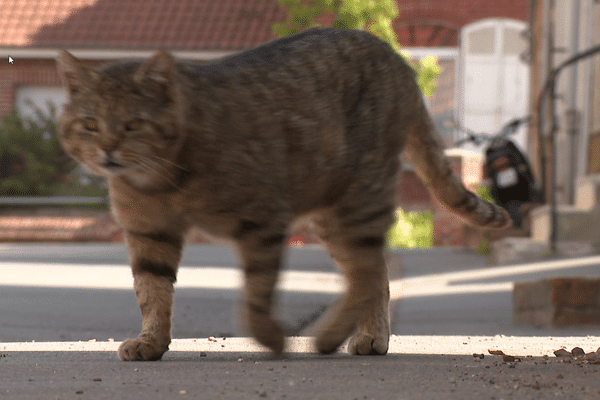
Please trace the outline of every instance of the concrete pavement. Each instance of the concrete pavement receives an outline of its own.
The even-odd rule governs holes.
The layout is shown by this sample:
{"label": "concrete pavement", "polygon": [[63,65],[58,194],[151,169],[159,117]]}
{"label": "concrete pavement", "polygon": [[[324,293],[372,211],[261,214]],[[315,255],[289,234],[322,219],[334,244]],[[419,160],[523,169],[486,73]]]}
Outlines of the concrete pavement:
{"label": "concrete pavement", "polygon": [[[311,353],[307,338],[293,338],[288,343],[288,352],[276,360],[245,338],[175,340],[170,351],[158,362],[119,362],[114,351],[120,343],[112,342],[0,344],[0,398],[13,399],[326,399],[512,399],[593,399],[600,395],[600,366],[552,357],[547,359],[540,357],[562,347],[579,346],[587,350],[599,344],[597,338],[423,336],[393,336],[388,356],[355,357],[342,353],[324,356]],[[489,355],[488,349],[501,350],[507,354],[520,356],[521,362],[503,362],[501,357]]]}

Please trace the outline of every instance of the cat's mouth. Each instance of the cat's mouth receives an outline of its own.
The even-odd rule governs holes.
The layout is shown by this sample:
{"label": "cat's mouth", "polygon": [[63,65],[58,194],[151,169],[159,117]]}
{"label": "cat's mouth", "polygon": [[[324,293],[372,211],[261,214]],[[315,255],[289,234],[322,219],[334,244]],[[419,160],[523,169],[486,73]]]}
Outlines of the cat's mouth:
{"label": "cat's mouth", "polygon": [[120,158],[120,154],[111,153],[107,154],[103,151],[98,162],[98,166],[106,172],[110,174],[118,174],[122,172],[127,166],[121,162]]}
{"label": "cat's mouth", "polygon": [[117,173],[125,169],[124,165],[117,162],[112,159],[108,159],[103,163],[101,165],[102,168],[111,173]]}

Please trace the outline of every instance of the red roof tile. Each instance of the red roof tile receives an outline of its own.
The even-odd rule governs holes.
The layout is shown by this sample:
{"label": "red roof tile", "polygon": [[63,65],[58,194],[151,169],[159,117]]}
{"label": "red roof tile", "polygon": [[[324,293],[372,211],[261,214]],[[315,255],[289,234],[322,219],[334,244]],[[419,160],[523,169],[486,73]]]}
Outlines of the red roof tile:
{"label": "red roof tile", "polygon": [[93,47],[110,48],[129,48],[228,49],[234,50],[253,46],[275,37],[270,28],[271,24],[285,19],[285,12],[275,0],[257,0],[251,1],[231,0],[59,0],[1,0],[0,13],[3,17],[0,23],[0,46],[63,47],[89,48]]}
{"label": "red roof tile", "polygon": [[[285,11],[276,0],[0,0],[0,47],[18,46],[41,47],[125,49],[145,49],[162,48],[188,50],[236,50],[250,47],[274,38],[270,25],[285,19]],[[400,18],[394,22],[401,44],[417,46],[445,45],[456,46],[458,39],[458,28],[475,20],[488,17],[507,17],[526,20],[529,0],[496,0],[492,2],[479,0],[432,0],[425,2],[410,0],[396,0],[400,10]],[[331,15],[320,16],[318,21],[327,24],[331,23]],[[440,27],[453,31],[439,33]],[[446,39],[434,41],[439,36]]]}

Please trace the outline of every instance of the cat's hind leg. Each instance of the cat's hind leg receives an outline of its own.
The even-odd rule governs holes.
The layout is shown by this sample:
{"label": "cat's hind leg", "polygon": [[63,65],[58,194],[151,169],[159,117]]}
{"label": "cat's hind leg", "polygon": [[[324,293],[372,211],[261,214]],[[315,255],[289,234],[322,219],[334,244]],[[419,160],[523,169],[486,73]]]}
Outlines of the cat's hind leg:
{"label": "cat's hind leg", "polygon": [[242,227],[237,239],[237,246],[242,263],[244,278],[245,324],[250,333],[258,342],[267,347],[276,355],[280,354],[284,347],[284,334],[282,329],[273,317],[273,299],[285,242],[284,230],[278,230],[248,222],[242,222]]}
{"label": "cat's hind leg", "polygon": [[184,240],[179,237],[156,233],[146,234],[127,232],[127,242],[134,279],[135,294],[143,317],[142,329],[137,338],[124,341],[118,351],[119,359],[126,361],[151,361],[160,359],[167,350],[171,340],[171,321],[173,289],[173,285],[176,279],[176,273]]}
{"label": "cat's hind leg", "polygon": [[349,354],[387,354],[390,331],[389,318],[389,293],[388,272],[384,257],[385,233],[393,217],[393,207],[383,206],[374,213],[382,221],[376,221],[365,229],[356,229],[330,217],[317,225],[329,253],[344,273],[347,280],[347,290],[316,325],[316,348],[323,353],[329,353],[334,351],[352,334],[348,347]]}

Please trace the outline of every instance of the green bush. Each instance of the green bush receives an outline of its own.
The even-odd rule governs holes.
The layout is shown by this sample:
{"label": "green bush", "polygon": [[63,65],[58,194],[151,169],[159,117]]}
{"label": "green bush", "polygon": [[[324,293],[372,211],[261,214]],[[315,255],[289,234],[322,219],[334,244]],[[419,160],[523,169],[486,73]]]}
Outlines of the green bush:
{"label": "green bush", "polygon": [[396,211],[396,221],[387,234],[387,243],[388,247],[393,248],[399,247],[404,248],[429,248],[433,246],[433,223],[431,211],[419,212],[405,212],[399,208]]}
{"label": "green bush", "polygon": [[482,199],[486,201],[491,203],[495,203],[495,202],[491,195],[490,189],[487,185],[481,184],[480,184],[476,186],[476,194]]}
{"label": "green bush", "polygon": [[7,115],[2,118],[2,123],[0,127],[0,185],[0,195],[17,196],[48,195],[52,194],[52,186],[57,183],[62,162],[67,162],[58,140],[56,125],[53,120],[54,108],[52,108],[50,117],[38,111],[38,120],[29,119],[23,120],[17,110],[13,110]]}
{"label": "green bush", "polygon": [[[491,255],[491,243],[483,236],[479,241],[475,250],[477,254],[486,255]],[[486,185],[480,184],[476,188],[476,194],[482,199],[491,203],[495,203],[493,199],[490,192],[490,188]]]}
{"label": "green bush", "polygon": [[83,184],[76,171],[77,163],[66,154],[59,143],[56,119],[56,108],[50,103],[48,115],[38,108],[35,108],[36,118],[22,118],[18,111],[14,109],[7,115],[2,118],[0,125],[0,196],[47,196],[82,195],[99,196],[106,195],[107,191],[98,179],[86,176]]}

